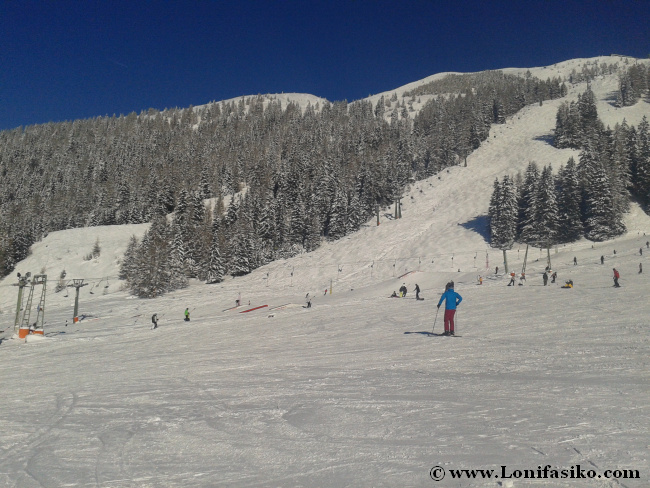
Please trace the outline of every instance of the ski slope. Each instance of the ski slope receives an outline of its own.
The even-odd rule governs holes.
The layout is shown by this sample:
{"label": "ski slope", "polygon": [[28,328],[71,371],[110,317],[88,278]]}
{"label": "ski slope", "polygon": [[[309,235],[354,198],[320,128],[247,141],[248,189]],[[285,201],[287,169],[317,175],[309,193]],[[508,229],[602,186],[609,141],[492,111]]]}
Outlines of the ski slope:
{"label": "ski slope", "polygon": [[[198,283],[154,300],[134,299],[114,279],[130,234],[142,235],[146,226],[85,228],[51,233],[16,270],[49,274],[45,338],[12,339],[16,295],[15,276],[0,281],[0,366],[3,373],[0,400],[0,486],[45,487],[387,486],[393,487],[642,487],[650,485],[649,441],[649,267],[639,275],[639,264],[647,265],[650,219],[635,205],[626,219],[627,235],[597,245],[585,240],[550,251],[559,282],[543,287],[541,277],[547,262],[547,252],[529,248],[526,285],[508,288],[500,251],[491,250],[485,242],[485,217],[494,178],[524,170],[530,160],[558,169],[576,151],[555,149],[549,144],[559,100],[528,107],[491,132],[489,140],[468,158],[468,167],[456,167],[413,185],[403,200],[403,219],[390,219],[391,209],[382,210],[380,226],[371,221],[357,233],[307,254],[270,264],[246,276],[209,286]],[[568,470],[579,465],[602,478],[565,480],[508,478],[452,479],[452,469],[494,469],[496,475],[547,466]],[[610,126],[625,119],[633,125],[650,112],[647,102],[617,110],[609,102],[616,78],[605,77],[592,82],[601,118]],[[451,278],[464,299],[457,312],[457,338],[442,337],[442,312],[437,316],[436,301]],[[71,324],[74,291],[54,293],[55,282],[63,268],[69,278],[87,278],[92,285],[80,290],[80,323]],[[605,470],[639,470],[640,479],[605,479]],[[508,255],[510,267],[520,272],[526,246],[515,247]],[[103,251],[98,259],[84,261],[98,238]],[[434,483],[429,471],[437,465],[445,470],[445,479]],[[387,298],[404,283],[410,292],[405,299]],[[621,271],[621,289],[612,288],[612,267]],[[584,92],[585,84],[571,87],[569,100]],[[150,330],[152,313],[159,314],[159,329]],[[425,301],[412,299],[416,282]],[[576,284],[574,289],[559,288],[569,278]],[[191,309],[191,322],[183,322],[184,308]],[[243,306],[229,311],[240,294]],[[313,308],[303,309],[309,292]]]}

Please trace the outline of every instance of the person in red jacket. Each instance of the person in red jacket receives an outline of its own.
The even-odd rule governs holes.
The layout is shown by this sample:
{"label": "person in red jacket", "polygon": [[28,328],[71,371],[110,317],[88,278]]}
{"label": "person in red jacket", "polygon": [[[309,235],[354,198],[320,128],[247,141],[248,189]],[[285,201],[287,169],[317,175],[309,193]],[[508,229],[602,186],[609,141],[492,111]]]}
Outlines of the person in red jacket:
{"label": "person in red jacket", "polygon": [[620,279],[620,275],[616,268],[613,268],[614,277],[613,275],[614,283],[614,287],[620,287],[618,280]]}

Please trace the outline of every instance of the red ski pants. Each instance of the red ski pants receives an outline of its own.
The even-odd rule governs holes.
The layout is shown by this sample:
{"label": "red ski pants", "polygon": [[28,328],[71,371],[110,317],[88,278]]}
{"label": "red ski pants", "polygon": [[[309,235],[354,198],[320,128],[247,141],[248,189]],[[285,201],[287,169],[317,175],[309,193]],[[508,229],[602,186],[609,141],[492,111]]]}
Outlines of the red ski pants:
{"label": "red ski pants", "polygon": [[451,310],[447,309],[445,310],[444,319],[444,328],[445,332],[454,332],[454,317],[456,310]]}

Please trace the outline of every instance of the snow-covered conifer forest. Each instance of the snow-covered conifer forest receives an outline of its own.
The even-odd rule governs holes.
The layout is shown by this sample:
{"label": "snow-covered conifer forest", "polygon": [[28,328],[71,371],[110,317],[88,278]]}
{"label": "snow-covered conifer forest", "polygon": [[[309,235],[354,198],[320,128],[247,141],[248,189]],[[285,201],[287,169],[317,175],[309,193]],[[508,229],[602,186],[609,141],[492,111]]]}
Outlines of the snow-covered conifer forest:
{"label": "snow-covered conifer forest", "polygon": [[[3,393],[0,397],[0,486],[444,486],[455,487],[594,486],[639,487],[648,485],[648,284],[642,267],[650,252],[649,61],[606,55],[537,68],[515,68],[471,74],[443,73],[348,104],[302,94],[254,95],[187,108],[24,127],[0,133],[0,363],[3,369]],[[14,337],[18,273],[48,274],[44,336]],[[503,479],[501,468],[532,471],[545,467],[592,470],[600,479]],[[441,337],[443,313],[434,307],[448,280],[464,298],[457,313],[457,337]],[[495,469],[500,477],[453,479],[453,469]],[[76,280],[85,280],[79,291],[79,322],[72,322]],[[521,286],[508,287],[509,272],[526,272]],[[434,466],[445,468],[446,478],[436,484],[429,475]],[[541,278],[548,266],[558,277],[546,287]],[[612,267],[620,270],[622,288],[612,288]],[[404,283],[406,299],[388,298]],[[425,301],[412,300],[416,283]],[[158,314],[159,328],[151,330],[152,314]]]}

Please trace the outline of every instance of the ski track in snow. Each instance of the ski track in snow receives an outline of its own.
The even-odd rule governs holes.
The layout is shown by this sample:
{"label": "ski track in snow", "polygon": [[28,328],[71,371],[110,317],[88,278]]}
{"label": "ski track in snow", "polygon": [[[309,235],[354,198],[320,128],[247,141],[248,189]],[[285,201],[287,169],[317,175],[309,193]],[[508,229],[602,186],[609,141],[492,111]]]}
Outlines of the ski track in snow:
{"label": "ski track in snow", "polygon": [[[529,249],[526,285],[507,288],[500,251],[488,248],[474,220],[486,214],[494,178],[524,170],[530,160],[558,169],[575,151],[555,149],[547,142],[561,99],[527,107],[491,132],[488,140],[468,158],[468,168],[456,167],[414,185],[404,197],[403,219],[371,221],[359,232],[307,254],[269,264],[244,277],[209,286],[196,284],[154,300],[131,299],[115,279],[99,294],[81,288],[80,309],[88,317],[75,325],[70,319],[74,297],[52,292],[55,279],[64,266],[70,278],[116,276],[119,257],[132,233],[142,233],[147,226],[93,228],[51,233],[18,268],[19,272],[46,270],[50,276],[44,340],[10,340],[16,296],[13,276],[0,282],[0,363],[3,373],[0,413],[0,486],[41,487],[389,486],[492,487],[648,487],[649,391],[648,274],[637,274],[638,264],[647,260],[650,219],[636,206],[627,217],[628,235],[597,245],[585,240],[550,251],[557,284],[541,285],[547,251]],[[536,469],[547,464],[557,468],[639,469],[641,480],[451,480],[434,483],[428,476],[432,466],[461,469]],[[609,77],[592,82],[603,121],[637,124],[643,114],[650,115],[648,103],[617,110],[606,102],[616,83]],[[449,278],[464,299],[457,314],[457,338],[438,337],[444,326],[435,305]],[[508,252],[510,268],[521,270],[525,245]],[[82,261],[99,235],[103,254],[98,260]],[[245,308],[269,306],[243,315],[230,309],[240,292]],[[406,299],[387,299],[404,282],[409,290]],[[621,289],[611,287],[613,266],[621,271]],[[570,88],[569,100],[584,92],[585,84]],[[419,284],[424,301],[413,301],[415,283]],[[151,331],[151,314],[159,313],[159,328]],[[575,282],[573,290],[559,288],[569,278]],[[190,323],[182,321],[184,308],[192,310]],[[313,308],[302,308],[309,291]]]}

